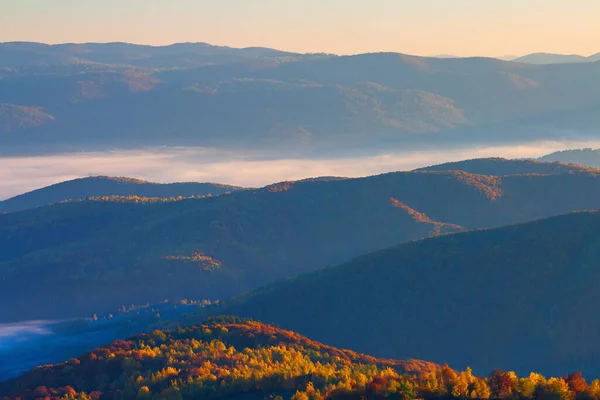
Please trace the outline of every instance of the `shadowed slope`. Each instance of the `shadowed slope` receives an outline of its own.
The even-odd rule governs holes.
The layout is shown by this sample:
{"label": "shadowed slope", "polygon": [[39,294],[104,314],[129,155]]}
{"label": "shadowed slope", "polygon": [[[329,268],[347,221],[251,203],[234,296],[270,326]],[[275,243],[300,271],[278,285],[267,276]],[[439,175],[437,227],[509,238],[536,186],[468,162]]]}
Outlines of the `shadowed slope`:
{"label": "shadowed slope", "polygon": [[561,374],[577,368],[591,374],[599,374],[600,349],[595,335],[600,329],[598,284],[600,277],[597,261],[600,257],[600,214],[594,212],[572,214],[520,225],[439,237],[410,243],[362,257],[343,265],[293,279],[235,298],[225,304],[225,312],[272,322],[322,341],[383,357],[423,358],[461,368],[467,365],[485,371],[495,367],[510,368],[522,373],[534,370],[547,374]]}

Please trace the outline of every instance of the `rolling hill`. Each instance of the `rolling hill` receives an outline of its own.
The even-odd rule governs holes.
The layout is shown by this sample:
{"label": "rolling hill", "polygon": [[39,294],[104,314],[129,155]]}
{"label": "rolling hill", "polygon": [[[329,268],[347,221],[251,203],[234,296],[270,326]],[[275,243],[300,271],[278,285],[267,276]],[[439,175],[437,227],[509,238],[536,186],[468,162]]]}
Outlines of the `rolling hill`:
{"label": "rolling hill", "polygon": [[[69,145],[77,148],[164,145],[189,145],[219,147],[297,148],[299,152],[333,151],[342,149],[403,147],[429,143],[452,145],[476,141],[483,143],[525,141],[543,138],[568,139],[591,137],[598,122],[597,106],[600,102],[600,63],[534,65],[483,58],[427,58],[391,53],[376,53],[351,56],[293,55],[266,49],[230,49],[201,44],[185,44],[162,48],[114,44],[48,46],[37,44],[0,44],[0,62],[4,51],[13,55],[3,57],[7,66],[22,59],[27,68],[8,68],[0,73],[0,102],[14,108],[41,109],[52,118],[34,126],[15,130],[12,134],[0,136],[3,153],[10,154],[16,148],[36,149]],[[18,127],[18,116],[13,113],[4,125]],[[51,60],[38,64],[49,53]]]}
{"label": "rolling hill", "polygon": [[[193,327],[167,331],[156,330],[150,334],[136,336],[128,340],[120,340],[65,363],[37,368],[16,379],[0,385],[0,396],[7,395],[11,398],[34,399],[41,396],[53,399],[83,393],[93,398],[121,398],[125,399],[154,398],[221,398],[247,395],[249,399],[263,399],[272,394],[282,395],[289,399],[297,390],[304,391],[308,385],[329,395],[335,390],[351,390],[353,382],[357,389],[364,389],[369,382],[380,376],[416,382],[419,376],[442,375],[442,367],[431,363],[415,360],[399,361],[379,359],[315,342],[292,332],[255,322],[231,317],[214,319]],[[449,368],[445,368],[446,373],[457,374]]]}
{"label": "rolling hill", "polygon": [[0,302],[12,305],[0,311],[0,321],[74,317],[109,312],[123,305],[157,303],[165,299],[222,299],[280,279],[338,264],[358,256],[404,242],[447,233],[512,224],[579,210],[596,209],[600,200],[600,175],[591,170],[575,174],[490,176],[470,174],[462,171],[392,173],[357,179],[324,179],[281,183],[258,189],[234,192],[226,196],[145,205],[111,200],[73,202],[0,215]]}
{"label": "rolling hill", "polygon": [[344,265],[301,276],[230,300],[222,312],[259,319],[334,345],[383,357],[420,358],[461,368],[467,365],[483,372],[495,367],[526,373],[533,370],[546,374],[562,374],[569,370],[580,370],[587,374],[599,375],[600,347],[595,337],[600,328],[598,315],[600,272],[597,261],[600,254],[600,213],[582,212],[524,224],[443,236],[409,243],[361,257]]}
{"label": "rolling hill", "polygon": [[241,187],[209,183],[180,183],[162,184],[149,182],[137,179],[122,177],[116,177],[96,176],[66,181],[17,196],[0,202],[0,212],[13,212],[66,201],[115,196],[135,196],[143,198],[162,198],[185,197],[215,195],[241,190]]}

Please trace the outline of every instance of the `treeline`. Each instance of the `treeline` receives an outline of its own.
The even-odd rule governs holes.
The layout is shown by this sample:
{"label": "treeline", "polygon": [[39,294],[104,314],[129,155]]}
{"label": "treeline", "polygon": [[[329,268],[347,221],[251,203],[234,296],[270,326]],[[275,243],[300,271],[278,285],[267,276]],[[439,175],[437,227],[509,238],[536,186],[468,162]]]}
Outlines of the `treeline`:
{"label": "treeline", "polygon": [[182,196],[160,197],[142,197],[137,195],[133,195],[125,196],[115,195],[95,197],[87,197],[86,199],[82,199],[81,201],[85,200],[90,201],[113,202],[122,203],[142,203],[146,204],[163,203],[179,201],[190,199],[199,199],[207,197],[211,197],[211,195],[209,194],[205,196],[203,195]]}
{"label": "treeline", "polygon": [[496,370],[486,377],[475,376],[470,369],[458,373],[449,367],[415,360],[405,361],[383,360],[324,345],[291,332],[252,321],[221,317],[196,327],[166,331],[156,331],[127,340],[119,340],[108,346],[58,365],[40,367],[0,387],[0,393],[11,399],[205,399],[230,397],[249,393],[255,398],[278,397],[296,400],[339,399],[490,399],[600,399],[600,380],[588,384],[580,373],[575,373],[563,378],[546,378],[536,372],[522,378],[511,372]]}

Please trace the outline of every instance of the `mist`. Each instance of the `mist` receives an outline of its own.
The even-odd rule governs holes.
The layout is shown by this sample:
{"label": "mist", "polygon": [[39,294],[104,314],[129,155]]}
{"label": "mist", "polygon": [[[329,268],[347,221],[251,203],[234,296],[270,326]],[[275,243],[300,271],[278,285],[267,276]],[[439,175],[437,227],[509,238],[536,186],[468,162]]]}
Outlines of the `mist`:
{"label": "mist", "polygon": [[258,152],[243,152],[219,150],[207,148],[152,148],[148,149],[98,152],[83,152],[53,155],[22,157],[0,157],[0,201],[25,192],[60,182],[82,177],[99,175],[132,177],[161,183],[178,182],[212,182],[250,187],[259,187],[276,182],[322,176],[360,177],[395,171],[403,171],[446,162],[486,157],[523,158],[538,157],[559,150],[589,147],[600,147],[600,142],[567,142],[546,141],[512,146],[470,147],[439,151],[399,151],[366,156],[307,159],[279,158]]}
{"label": "mist", "polygon": [[52,334],[51,332],[47,327],[49,323],[48,321],[29,321],[27,322],[8,324],[0,324],[0,351],[10,349],[15,345],[29,340],[33,337]]}

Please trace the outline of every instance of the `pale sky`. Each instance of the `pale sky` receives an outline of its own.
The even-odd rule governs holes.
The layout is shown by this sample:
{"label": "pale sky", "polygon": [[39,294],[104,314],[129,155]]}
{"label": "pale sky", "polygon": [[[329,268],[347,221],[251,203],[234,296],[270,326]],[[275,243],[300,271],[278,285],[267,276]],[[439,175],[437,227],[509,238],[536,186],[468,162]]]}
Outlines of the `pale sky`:
{"label": "pale sky", "polygon": [[0,41],[35,41],[47,43],[120,41],[143,44],[162,45],[180,42],[204,42],[235,47],[262,46],[298,52],[326,52],[344,54],[383,51],[390,51],[421,55],[451,54],[459,56],[502,56],[508,54],[521,55],[534,52],[574,53],[588,55],[600,52],[600,0],[0,0]]}

